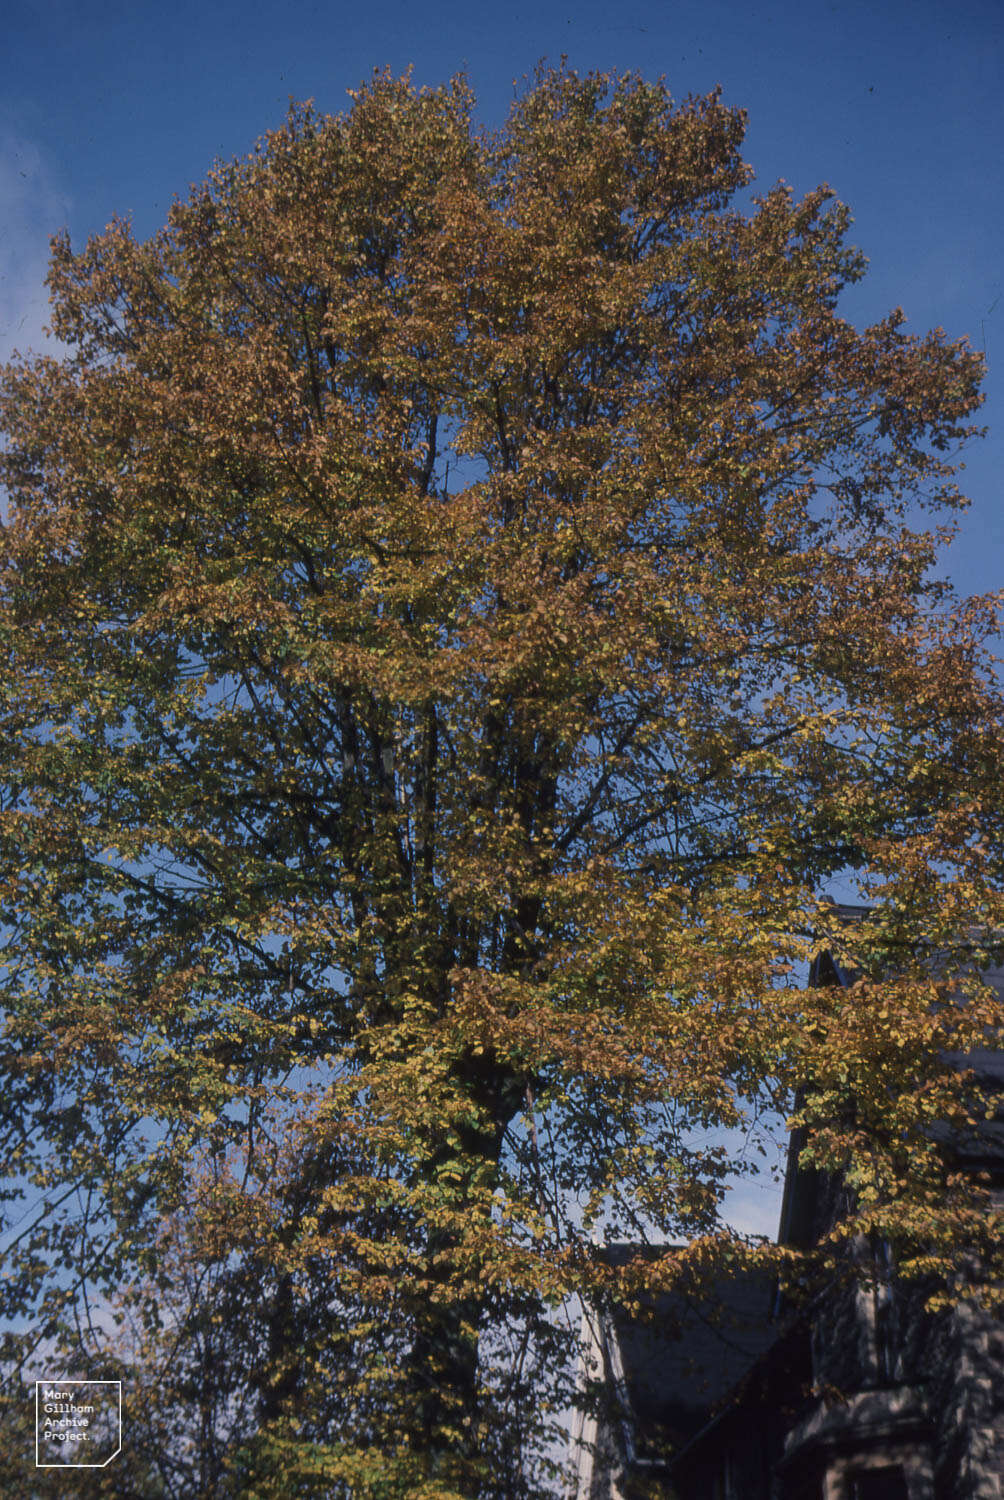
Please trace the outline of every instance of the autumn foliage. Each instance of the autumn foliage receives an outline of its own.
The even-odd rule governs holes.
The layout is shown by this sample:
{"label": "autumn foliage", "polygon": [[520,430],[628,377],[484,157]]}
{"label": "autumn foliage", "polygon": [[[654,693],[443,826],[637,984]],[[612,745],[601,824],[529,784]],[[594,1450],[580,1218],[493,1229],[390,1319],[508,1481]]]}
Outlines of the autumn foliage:
{"label": "autumn foliage", "polygon": [[[838,313],[840,290],[864,274],[844,210],[824,187],[797,202],[783,185],[752,198],[740,114],[714,95],[674,104],[663,85],[553,71],[537,76],[498,133],[477,130],[464,83],[428,91],[380,74],[334,119],[301,107],[246,160],[217,167],[143,244],[119,221],[78,251],[58,239],[51,264],[52,326],[68,353],[13,362],[1,383],[9,512],[0,554],[3,1137],[11,1189],[3,1301],[13,1371],[41,1334],[64,1350],[62,1367],[123,1374],[128,1438],[121,1461],[80,1492],[153,1496],[521,1497],[546,1492],[574,1353],[568,1297],[626,1298],[756,1251],[721,1220],[728,1176],[756,1170],[760,1122],[804,1123],[813,1157],[854,1189],[834,1243],[861,1229],[893,1240],[904,1267],[949,1272],[959,1245],[993,1241],[977,1185],[953,1173],[944,1133],[981,1110],[947,1061],[1000,1026],[998,999],[977,980],[1000,924],[999,699],[983,650],[995,621],[986,601],[957,602],[932,570],[958,496],[952,467],[979,403],[980,356],[940,333],[908,335],[901,312],[859,332]],[[862,976],[850,991],[805,990],[806,959],[829,946]],[[597,1251],[596,1232],[687,1247],[613,1269]],[[850,932],[827,902],[837,878],[874,911]]]}

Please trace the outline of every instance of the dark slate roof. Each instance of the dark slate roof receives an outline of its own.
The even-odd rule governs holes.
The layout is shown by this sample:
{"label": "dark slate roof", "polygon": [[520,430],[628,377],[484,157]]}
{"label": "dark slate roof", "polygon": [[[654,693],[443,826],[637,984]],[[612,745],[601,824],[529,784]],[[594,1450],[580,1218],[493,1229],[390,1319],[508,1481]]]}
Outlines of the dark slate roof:
{"label": "dark slate roof", "polygon": [[624,1384],[619,1398],[628,1405],[625,1415],[631,1429],[636,1458],[663,1461],[704,1427],[736,1384],[777,1340],[780,1330],[771,1318],[777,1282],[765,1273],[741,1272],[720,1278],[705,1296],[690,1298],[678,1292],[656,1299],[647,1311],[651,1315],[640,1321],[619,1310],[613,1313],[610,1325],[622,1363]]}

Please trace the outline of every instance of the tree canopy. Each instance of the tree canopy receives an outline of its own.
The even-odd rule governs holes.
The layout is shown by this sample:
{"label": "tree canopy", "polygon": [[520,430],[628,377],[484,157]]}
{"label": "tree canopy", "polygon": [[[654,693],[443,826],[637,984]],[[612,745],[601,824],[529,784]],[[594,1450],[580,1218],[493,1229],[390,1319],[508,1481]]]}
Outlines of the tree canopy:
{"label": "tree canopy", "polygon": [[[806,1127],[811,1157],[854,1189],[832,1244],[863,1230],[892,1240],[906,1269],[949,1270],[958,1245],[994,1240],[979,1187],[956,1173],[933,1124],[976,1118],[960,1074],[947,1063],[1000,1025],[980,943],[1000,928],[999,695],[984,648],[995,618],[987,601],[957,602],[934,568],[961,497],[952,478],[978,404],[983,360],[962,341],[906,333],[901,311],[860,332],[837,309],[865,266],[830,191],[751,193],[742,114],[715,95],[674,102],[660,81],[540,71],[497,132],[477,128],[464,81],[427,91],[379,73],[337,118],[301,106],[246,159],[217,166],[143,243],[119,220],[78,250],[57,239],[49,279],[59,355],[16,360],[2,373],[0,473],[10,496],[0,555],[0,877],[3,893],[2,1135],[10,1173],[2,1305],[13,1369],[42,1335],[76,1368],[125,1378],[126,1451],[87,1494],[516,1497],[545,1492],[575,1341],[560,1315],[573,1293],[628,1300],[757,1249],[723,1224],[727,1182],[759,1161],[731,1144],[774,1114]],[[805,960],[828,946],[861,974],[851,990],[805,989]],[[828,900],[832,881],[852,882],[873,913],[848,933]],[[604,1234],[676,1247],[615,1266],[596,1243]]]}

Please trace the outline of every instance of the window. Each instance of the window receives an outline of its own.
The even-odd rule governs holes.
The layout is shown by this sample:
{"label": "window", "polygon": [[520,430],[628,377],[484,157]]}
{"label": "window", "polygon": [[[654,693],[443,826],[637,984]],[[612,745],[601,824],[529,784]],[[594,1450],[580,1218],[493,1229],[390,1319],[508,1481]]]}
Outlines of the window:
{"label": "window", "polygon": [[736,1500],[735,1468],[733,1451],[726,1449],[722,1464],[715,1476],[713,1486],[713,1500]]}
{"label": "window", "polygon": [[887,1241],[872,1242],[873,1268],[872,1290],[876,1365],[876,1377],[880,1383],[889,1383],[895,1379],[898,1354],[898,1312],[893,1281],[894,1269],[891,1249]]}
{"label": "window", "polygon": [[910,1500],[904,1469],[897,1465],[856,1471],[850,1475],[850,1500]]}

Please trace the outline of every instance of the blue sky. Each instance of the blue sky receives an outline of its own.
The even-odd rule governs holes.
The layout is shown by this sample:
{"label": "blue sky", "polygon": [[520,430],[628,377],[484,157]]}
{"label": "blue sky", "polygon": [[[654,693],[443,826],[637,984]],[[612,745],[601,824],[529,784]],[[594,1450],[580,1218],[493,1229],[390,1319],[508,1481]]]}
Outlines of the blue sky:
{"label": "blue sky", "polygon": [[488,8],[454,0],[385,0],[379,7],[328,0],[179,0],[172,6],[147,0],[8,0],[4,33],[5,77],[0,103],[0,354],[40,343],[46,308],[43,280],[48,234],[67,223],[77,244],[116,213],[129,213],[141,235],[158,228],[173,197],[204,175],[214,158],[245,154],[263,131],[282,122],[291,95],[331,112],[346,107],[345,93],[378,66],[413,67],[417,83],[435,83],[465,69],[487,122],[503,118],[514,86],[542,58],[568,57],[571,66],[664,74],[677,97],[721,85],[726,100],[750,112],[746,153],[763,188],[782,177],[800,192],[826,180],[853,210],[855,239],[871,260],[869,276],[844,302],[845,314],[860,324],[901,304],[914,331],[939,325],[985,349],[990,361],[984,414],[991,436],[969,453],[964,483],[974,502],[947,562],[948,573],[965,593],[999,586],[1004,534],[999,498],[1004,462],[1004,187],[1004,7],[999,0],[756,0],[627,0],[620,10],[603,0],[502,0]]}

